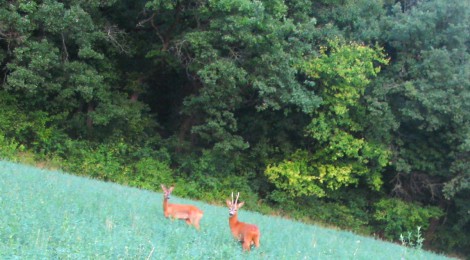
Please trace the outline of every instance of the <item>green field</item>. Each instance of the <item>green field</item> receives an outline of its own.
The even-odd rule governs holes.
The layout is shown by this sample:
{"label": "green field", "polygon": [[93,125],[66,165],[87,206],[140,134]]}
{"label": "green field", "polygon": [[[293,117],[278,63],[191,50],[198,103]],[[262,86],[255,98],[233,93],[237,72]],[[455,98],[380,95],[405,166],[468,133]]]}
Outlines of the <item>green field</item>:
{"label": "green field", "polygon": [[[345,232],[300,223],[276,217],[266,216],[244,210],[239,211],[239,217],[241,221],[257,224],[261,231],[261,247],[248,253],[242,252],[241,245],[233,240],[228,225],[228,209],[220,207],[183,199],[173,196],[171,203],[191,203],[202,209],[205,214],[201,221],[201,230],[197,231],[182,221],[172,221],[164,218],[162,206],[162,194],[74,176],[55,171],[44,170],[8,162],[0,161],[0,259],[447,259],[447,257]],[[219,198],[222,204],[226,198]],[[231,191],[227,191],[228,198]]]}

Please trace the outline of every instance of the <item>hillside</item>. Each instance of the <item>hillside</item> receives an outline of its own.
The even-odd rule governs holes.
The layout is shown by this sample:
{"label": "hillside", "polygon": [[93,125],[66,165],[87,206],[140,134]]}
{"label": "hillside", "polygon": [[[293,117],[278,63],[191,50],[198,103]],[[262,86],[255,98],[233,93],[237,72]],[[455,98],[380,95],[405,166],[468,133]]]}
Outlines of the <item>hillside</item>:
{"label": "hillside", "polygon": [[0,225],[0,259],[16,258],[81,259],[85,258],[102,259],[275,259],[448,259],[443,256],[420,250],[416,250],[362,236],[358,236],[349,232],[338,231],[246,211],[242,209],[239,213],[239,220],[257,224],[262,232],[260,248],[244,254],[240,245],[232,239],[228,225],[228,210],[225,208],[173,197],[172,203],[190,203],[196,205],[206,213],[201,222],[201,231],[197,231],[181,221],[171,221],[163,218],[162,201],[162,194],[74,176],[55,171],[45,170],[3,161],[0,161],[0,214],[2,218]]}

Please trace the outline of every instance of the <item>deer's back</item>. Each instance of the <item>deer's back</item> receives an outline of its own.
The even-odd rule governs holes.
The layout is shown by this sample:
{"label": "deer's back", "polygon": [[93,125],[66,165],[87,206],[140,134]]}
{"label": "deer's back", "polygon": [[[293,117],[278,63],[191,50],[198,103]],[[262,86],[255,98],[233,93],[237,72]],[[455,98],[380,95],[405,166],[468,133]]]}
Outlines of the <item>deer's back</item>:
{"label": "deer's back", "polygon": [[195,215],[201,215],[202,217],[203,211],[194,206],[190,205],[170,204],[168,207],[168,214],[176,218],[185,219]]}

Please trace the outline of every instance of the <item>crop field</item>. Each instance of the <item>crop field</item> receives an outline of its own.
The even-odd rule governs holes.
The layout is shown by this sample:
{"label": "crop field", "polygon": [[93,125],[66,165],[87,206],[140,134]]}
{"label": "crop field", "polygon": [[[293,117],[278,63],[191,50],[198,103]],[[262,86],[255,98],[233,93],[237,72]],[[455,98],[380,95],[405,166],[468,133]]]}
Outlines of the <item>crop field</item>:
{"label": "crop field", "polygon": [[[70,175],[56,171],[45,170],[3,161],[0,161],[0,259],[448,259],[447,257],[357,235],[350,232],[339,231],[301,223],[275,217],[262,215],[241,209],[238,214],[240,221],[257,224],[261,231],[261,247],[250,252],[242,252],[241,245],[233,239],[229,229],[227,208],[179,198],[174,196],[170,199],[171,203],[187,203],[195,205],[204,211],[200,232],[183,221],[164,219],[162,205],[163,193],[156,193]],[[221,204],[231,195],[227,192],[227,198],[221,198]],[[239,200],[243,200],[242,193]]]}

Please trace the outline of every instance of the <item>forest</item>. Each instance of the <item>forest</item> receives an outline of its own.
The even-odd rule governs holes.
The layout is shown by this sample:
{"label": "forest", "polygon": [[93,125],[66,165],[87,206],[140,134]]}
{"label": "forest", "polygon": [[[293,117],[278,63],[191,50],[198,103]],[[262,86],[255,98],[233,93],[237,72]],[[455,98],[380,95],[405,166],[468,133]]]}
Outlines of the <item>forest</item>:
{"label": "forest", "polygon": [[470,2],[458,0],[139,0],[1,0],[0,5],[0,158],[63,170],[79,175],[159,192],[161,183],[176,184],[179,196],[221,205],[233,190],[242,193],[248,210],[347,230],[399,243],[401,236],[415,236],[421,229],[425,249],[466,257],[470,252]]}

